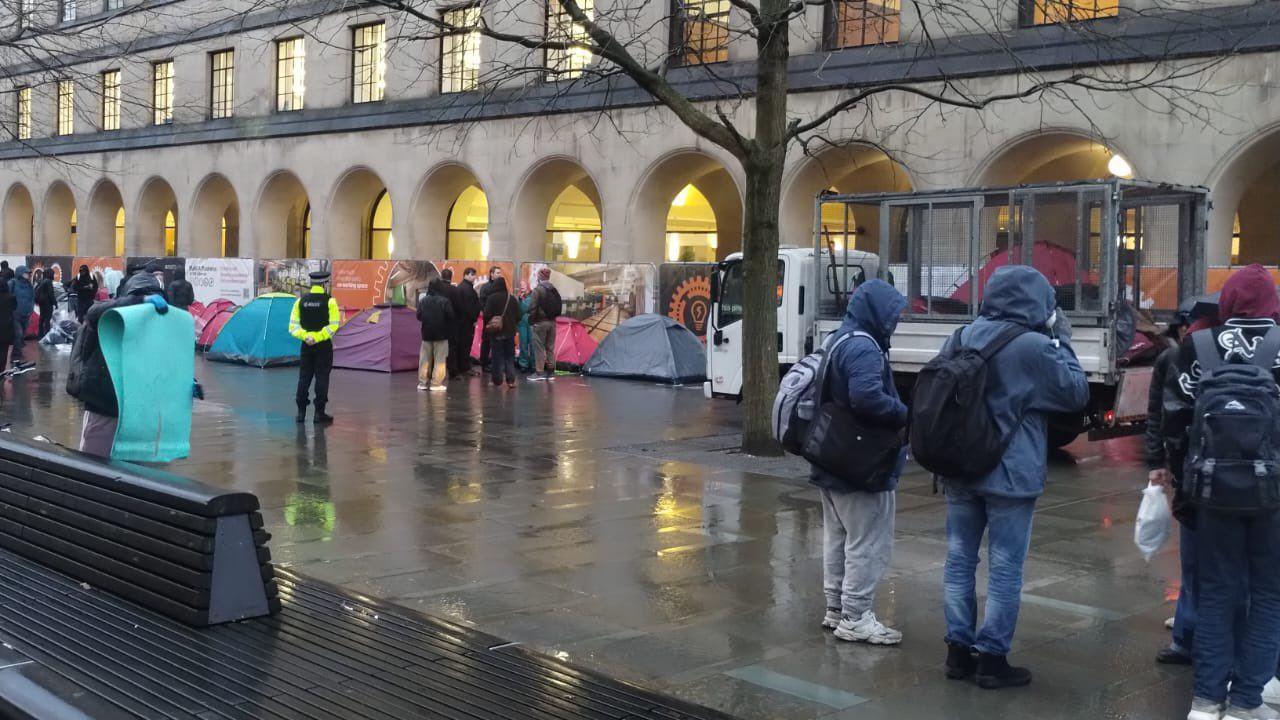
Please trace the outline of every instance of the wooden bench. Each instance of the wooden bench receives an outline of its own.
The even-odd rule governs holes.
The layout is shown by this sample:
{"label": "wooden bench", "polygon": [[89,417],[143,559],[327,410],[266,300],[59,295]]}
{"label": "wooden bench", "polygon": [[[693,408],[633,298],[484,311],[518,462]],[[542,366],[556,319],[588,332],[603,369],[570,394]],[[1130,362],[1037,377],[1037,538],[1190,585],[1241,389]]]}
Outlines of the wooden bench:
{"label": "wooden bench", "polygon": [[97,588],[106,590],[190,625],[207,626],[271,614],[281,609],[256,495],[230,492],[157,470],[122,462],[105,461],[47,443],[27,441],[3,432],[0,436],[0,546]]}

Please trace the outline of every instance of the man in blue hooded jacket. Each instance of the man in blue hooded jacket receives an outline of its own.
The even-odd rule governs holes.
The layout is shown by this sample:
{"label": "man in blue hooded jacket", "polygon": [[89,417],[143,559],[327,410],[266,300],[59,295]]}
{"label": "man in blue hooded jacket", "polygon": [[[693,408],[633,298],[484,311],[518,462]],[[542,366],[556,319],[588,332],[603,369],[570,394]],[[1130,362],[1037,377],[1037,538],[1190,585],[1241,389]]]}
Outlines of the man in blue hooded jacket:
{"label": "man in blue hooded jacket", "polygon": [[[985,404],[1008,445],[998,466],[984,477],[942,479],[946,487],[948,552],[944,574],[944,583],[948,679],[962,679],[974,674],[980,687],[992,689],[1025,685],[1032,681],[1029,670],[1010,666],[1007,659],[1020,608],[1023,565],[1028,551],[1035,503],[1044,490],[1047,467],[1047,419],[1050,414],[1079,412],[1088,400],[1088,382],[1070,344],[1070,325],[1057,307],[1053,289],[1041,273],[1028,266],[1009,266],[998,269],[988,282],[979,317],[963,331],[960,341],[966,347],[980,348],[997,338],[1011,323],[1026,331],[1007,344],[987,365]],[[989,578],[985,617],[978,628],[975,573],[984,532],[989,536]]]}
{"label": "man in blue hooded jacket", "polygon": [[35,306],[35,288],[31,280],[31,271],[25,266],[16,267],[14,278],[9,281],[10,290],[16,301],[16,308],[13,320],[16,324],[16,329],[12,351],[12,358],[15,362],[22,357],[22,353],[25,343],[26,332]]}
{"label": "man in blue hooded jacket", "polygon": [[[873,610],[876,587],[891,563],[897,482],[905,457],[905,451],[896,469],[875,492],[853,490],[841,479],[813,467],[810,481],[821,489],[824,525],[824,587],[827,609],[822,626],[833,630],[837,639],[881,645],[895,645],[901,642],[902,634],[878,621]],[[849,336],[832,350],[828,362],[827,387],[821,398],[848,407],[860,421],[898,431],[906,425],[907,409],[898,396],[888,361],[889,342],[907,302],[894,287],[879,279],[863,283],[851,297],[842,326],[833,337]]]}

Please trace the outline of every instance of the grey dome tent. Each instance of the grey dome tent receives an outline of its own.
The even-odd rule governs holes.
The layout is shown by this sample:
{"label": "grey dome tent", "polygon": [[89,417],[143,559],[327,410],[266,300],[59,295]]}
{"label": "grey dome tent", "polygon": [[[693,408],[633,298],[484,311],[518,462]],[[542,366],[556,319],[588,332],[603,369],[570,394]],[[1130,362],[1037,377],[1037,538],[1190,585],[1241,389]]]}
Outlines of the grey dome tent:
{"label": "grey dome tent", "polygon": [[644,314],[625,320],[604,338],[583,368],[584,374],[593,376],[644,379],[673,383],[700,382],[705,379],[706,358],[704,345],[691,331],[671,318],[655,314]]}

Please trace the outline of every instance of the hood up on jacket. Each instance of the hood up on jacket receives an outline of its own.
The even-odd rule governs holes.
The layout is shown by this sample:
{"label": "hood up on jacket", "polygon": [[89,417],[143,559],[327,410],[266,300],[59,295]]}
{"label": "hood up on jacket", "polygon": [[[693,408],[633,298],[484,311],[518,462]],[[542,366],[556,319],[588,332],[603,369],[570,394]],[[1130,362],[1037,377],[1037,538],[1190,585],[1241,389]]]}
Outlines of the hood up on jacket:
{"label": "hood up on jacket", "polygon": [[1056,310],[1056,296],[1047,279],[1037,270],[1028,266],[1005,266],[996,270],[987,285],[980,313],[981,317],[993,320],[1012,322],[1033,330],[1043,329]]}
{"label": "hood up on jacket", "polygon": [[120,285],[117,295],[121,297],[132,295],[141,295],[162,294],[162,289],[158,280],[152,275],[148,273],[139,273],[129,277]]}
{"label": "hood up on jacket", "polygon": [[1226,281],[1221,292],[1219,317],[1224,320],[1233,318],[1266,319],[1280,321],[1280,300],[1274,280],[1268,271],[1258,264],[1252,264],[1236,272]]}
{"label": "hood up on jacket", "polygon": [[21,265],[15,269],[15,279],[29,283],[31,278],[26,277],[30,272],[27,266]]}
{"label": "hood up on jacket", "polygon": [[854,293],[848,304],[841,330],[845,332],[859,330],[872,336],[884,351],[890,347],[890,340],[907,305],[906,298],[895,288],[884,280],[874,279],[860,285]]}

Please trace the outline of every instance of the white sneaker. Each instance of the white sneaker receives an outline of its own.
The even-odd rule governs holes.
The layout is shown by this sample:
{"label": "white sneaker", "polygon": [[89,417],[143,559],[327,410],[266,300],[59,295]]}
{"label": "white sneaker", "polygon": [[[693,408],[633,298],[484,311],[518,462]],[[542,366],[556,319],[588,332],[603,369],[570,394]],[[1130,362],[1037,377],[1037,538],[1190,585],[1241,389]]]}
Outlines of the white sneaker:
{"label": "white sneaker", "polygon": [[886,626],[878,620],[873,611],[867,610],[859,619],[855,620],[848,617],[843,618],[835,629],[834,634],[838,639],[854,642],[863,642],[876,645],[898,645],[902,639],[902,633]]}
{"label": "white sneaker", "polygon": [[446,390],[446,386],[442,385],[435,385],[428,388],[429,392],[442,392]]}
{"label": "white sneaker", "polygon": [[1273,678],[1267,682],[1262,691],[1262,699],[1264,703],[1274,705],[1280,705],[1280,679]]}
{"label": "white sneaker", "polygon": [[1222,716],[1223,720],[1276,720],[1280,717],[1280,713],[1271,708],[1267,704],[1263,704],[1255,708],[1246,710],[1229,705]]}
{"label": "white sneaker", "polygon": [[1175,618],[1170,617],[1164,621],[1164,626],[1166,629],[1173,630],[1175,623]]}
{"label": "white sneaker", "polygon": [[1223,712],[1223,706],[1213,701],[1194,696],[1190,711],[1187,716],[1187,720],[1220,720]]}
{"label": "white sneaker", "polygon": [[820,625],[825,629],[833,630],[837,628],[842,618],[841,611],[828,609]]}
{"label": "white sneaker", "polygon": [[417,390],[420,391],[426,391],[429,389],[427,385],[420,382],[417,386]]}

